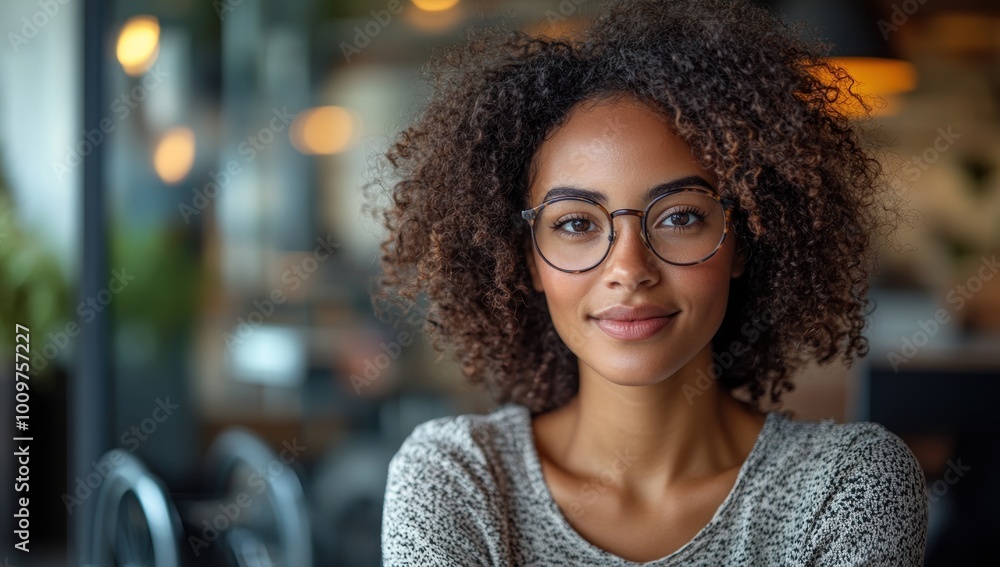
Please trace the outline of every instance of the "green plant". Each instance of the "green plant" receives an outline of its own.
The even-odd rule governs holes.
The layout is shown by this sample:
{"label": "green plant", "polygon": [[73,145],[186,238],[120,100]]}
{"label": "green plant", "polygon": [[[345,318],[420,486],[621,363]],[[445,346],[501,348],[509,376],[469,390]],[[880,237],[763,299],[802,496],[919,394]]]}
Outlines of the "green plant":
{"label": "green plant", "polygon": [[32,348],[40,348],[47,333],[71,321],[69,310],[69,291],[63,275],[54,256],[37,236],[26,231],[18,221],[13,202],[3,182],[2,172],[0,172],[0,344],[3,351],[10,352],[14,343],[15,325],[23,325],[31,330]]}

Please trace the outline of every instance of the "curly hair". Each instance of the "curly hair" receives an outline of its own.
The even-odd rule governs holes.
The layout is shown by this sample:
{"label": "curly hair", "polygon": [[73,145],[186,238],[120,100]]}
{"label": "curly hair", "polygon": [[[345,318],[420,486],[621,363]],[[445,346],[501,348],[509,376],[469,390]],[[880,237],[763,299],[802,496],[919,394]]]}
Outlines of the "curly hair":
{"label": "curly hair", "polygon": [[[847,365],[869,350],[863,330],[868,309],[869,274],[876,269],[873,238],[887,225],[887,188],[875,147],[845,110],[845,101],[870,111],[869,101],[857,95],[848,72],[824,59],[830,46],[805,42],[774,15],[751,3],[728,0],[622,0],[605,5],[587,29],[572,37],[533,36],[501,27],[471,30],[461,43],[436,54],[423,70],[435,91],[413,123],[399,134],[379,160],[380,172],[366,188],[381,187],[390,193],[380,219],[389,234],[380,247],[381,267],[371,301],[380,317],[386,304],[407,309],[423,299],[424,330],[438,353],[451,346],[465,376],[474,384],[485,384],[496,403],[516,402],[538,414],[562,406],[578,392],[578,359],[557,335],[542,293],[533,290],[525,257],[530,233],[518,212],[526,208],[531,164],[538,145],[562,123],[571,107],[583,101],[628,96],[656,110],[691,148],[702,167],[718,176],[720,193],[738,202],[732,225],[738,244],[749,258],[744,276],[732,281],[728,310],[712,345],[716,352],[745,337],[748,321],[761,330],[748,352],[735,357],[718,382],[731,392],[743,388],[756,408],[767,391],[778,404],[784,391],[795,390],[790,377],[810,359],[823,365],[840,356]],[[384,182],[386,167],[395,177],[393,184]]]}

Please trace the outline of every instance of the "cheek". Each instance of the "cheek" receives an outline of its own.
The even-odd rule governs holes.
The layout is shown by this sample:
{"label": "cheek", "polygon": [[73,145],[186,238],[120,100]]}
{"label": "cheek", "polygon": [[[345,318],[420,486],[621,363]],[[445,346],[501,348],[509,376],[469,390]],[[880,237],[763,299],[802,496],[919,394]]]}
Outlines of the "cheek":
{"label": "cheek", "polygon": [[729,289],[729,278],[730,274],[728,270],[705,265],[690,270],[676,280],[676,290],[693,314],[693,321],[702,322],[717,328],[723,320],[727,306]]}
{"label": "cheek", "polygon": [[733,249],[731,245],[723,247],[714,257],[702,264],[687,267],[674,271],[677,292],[683,295],[691,308],[707,316],[713,321],[717,319],[720,324],[725,313],[732,276]]}
{"label": "cheek", "polygon": [[540,276],[546,292],[546,297],[552,318],[566,320],[577,317],[577,310],[589,287],[586,282],[590,279],[579,274],[566,274],[543,264]]}
{"label": "cheek", "polygon": [[540,273],[540,277],[547,291],[545,297],[550,316],[557,333],[566,345],[575,353],[584,345],[596,328],[587,324],[581,308],[592,285],[591,279],[580,274],[567,274],[553,269],[545,264]]}

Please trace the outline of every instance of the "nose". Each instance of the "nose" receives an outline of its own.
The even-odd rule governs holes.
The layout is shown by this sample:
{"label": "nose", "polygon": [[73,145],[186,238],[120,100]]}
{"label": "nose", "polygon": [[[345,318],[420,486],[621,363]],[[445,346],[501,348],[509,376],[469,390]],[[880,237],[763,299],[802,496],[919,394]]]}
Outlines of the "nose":
{"label": "nose", "polygon": [[614,217],[618,222],[610,251],[604,263],[603,279],[608,287],[622,286],[628,289],[637,289],[642,286],[653,285],[659,281],[660,275],[658,259],[647,246],[642,237],[642,218],[637,215],[626,214]]}

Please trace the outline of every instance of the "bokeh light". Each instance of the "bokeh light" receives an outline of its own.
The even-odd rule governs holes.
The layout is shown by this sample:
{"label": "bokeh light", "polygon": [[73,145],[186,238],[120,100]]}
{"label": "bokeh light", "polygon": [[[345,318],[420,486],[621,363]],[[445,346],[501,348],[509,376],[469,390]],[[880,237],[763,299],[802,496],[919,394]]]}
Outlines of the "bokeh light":
{"label": "bokeh light", "polygon": [[450,9],[458,4],[459,0],[411,0],[414,5],[420,9],[431,12],[438,11],[442,11]]}
{"label": "bokeh light", "polygon": [[298,114],[292,123],[289,133],[292,144],[301,152],[305,154],[335,154],[346,150],[356,138],[359,130],[358,125],[359,121],[352,112],[342,107],[334,106],[323,106],[306,110]]}
{"label": "bokeh light", "polygon": [[145,15],[131,17],[123,26],[117,42],[116,55],[125,72],[131,76],[137,76],[146,72],[154,63],[158,55],[159,45],[160,27],[156,17]]}
{"label": "bokeh light", "polygon": [[162,137],[157,145],[154,155],[154,169],[163,182],[170,184],[176,184],[185,178],[193,167],[195,152],[195,139],[193,131],[186,127],[176,127],[166,132]]}

